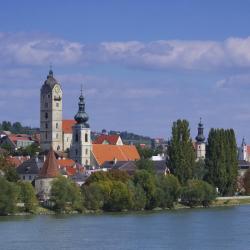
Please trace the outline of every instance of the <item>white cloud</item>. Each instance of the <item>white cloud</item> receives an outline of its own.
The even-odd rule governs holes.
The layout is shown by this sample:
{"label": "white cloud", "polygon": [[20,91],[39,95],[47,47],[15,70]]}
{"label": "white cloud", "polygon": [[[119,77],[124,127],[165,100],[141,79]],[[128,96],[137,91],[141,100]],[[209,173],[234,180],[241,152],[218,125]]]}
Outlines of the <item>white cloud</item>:
{"label": "white cloud", "polygon": [[51,63],[58,65],[84,65],[100,63],[102,64],[111,63],[131,67],[151,69],[173,69],[196,70],[217,70],[223,68],[250,68],[250,37],[244,38],[229,38],[221,42],[216,41],[180,40],[164,40],[154,41],[147,43],[137,41],[119,42],[104,42],[97,44],[85,44],[78,42],[57,38],[42,34],[16,33],[18,34],[8,33],[0,33],[0,65],[10,65],[14,64],[22,66],[29,65],[47,65]]}
{"label": "white cloud", "polygon": [[228,78],[221,79],[217,81],[216,86],[220,88],[244,88],[242,89],[249,88],[250,86],[250,74],[238,74],[240,75],[235,75],[227,77]]}

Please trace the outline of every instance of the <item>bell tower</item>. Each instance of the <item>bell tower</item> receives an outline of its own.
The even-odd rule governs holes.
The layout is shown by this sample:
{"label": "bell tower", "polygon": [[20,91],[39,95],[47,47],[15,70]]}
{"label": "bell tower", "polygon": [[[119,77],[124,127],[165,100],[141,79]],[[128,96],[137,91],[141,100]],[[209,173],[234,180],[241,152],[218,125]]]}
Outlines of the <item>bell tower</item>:
{"label": "bell tower", "polygon": [[40,95],[40,130],[41,150],[49,150],[52,145],[53,150],[58,151],[63,151],[62,132],[62,90],[60,85],[58,81],[54,78],[52,69],[50,69],[48,76],[41,88]]}
{"label": "bell tower", "polygon": [[198,135],[196,137],[196,158],[197,160],[204,159],[205,159],[206,153],[206,149],[205,138],[203,132],[204,134],[204,129],[201,118],[200,117],[200,121],[198,125]]}
{"label": "bell tower", "polygon": [[85,103],[83,95],[81,89],[81,94],[79,98],[78,109],[78,111],[74,118],[76,122],[76,124],[72,127],[73,131],[72,138],[72,142],[70,150],[70,158],[74,160],[82,165],[91,165],[91,153],[92,149],[91,132],[88,122],[89,117],[85,111]]}

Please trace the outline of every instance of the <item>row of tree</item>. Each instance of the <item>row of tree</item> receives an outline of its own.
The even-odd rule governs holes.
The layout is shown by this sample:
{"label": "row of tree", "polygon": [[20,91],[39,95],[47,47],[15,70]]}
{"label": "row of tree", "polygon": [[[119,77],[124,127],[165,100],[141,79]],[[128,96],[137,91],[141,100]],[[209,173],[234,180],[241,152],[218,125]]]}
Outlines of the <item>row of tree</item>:
{"label": "row of tree", "polygon": [[38,131],[38,129],[29,127],[27,126],[23,126],[20,122],[16,122],[12,123],[9,121],[2,121],[4,122],[0,123],[0,130],[7,131],[9,131],[15,134],[32,134]]}
{"label": "row of tree", "polygon": [[196,161],[195,149],[190,134],[189,123],[185,120],[179,120],[173,123],[171,140],[169,141],[168,148],[168,157],[167,164],[170,170],[179,180],[181,184],[185,184],[190,180],[202,180],[206,181],[218,189],[219,193],[222,195],[232,195],[236,192],[237,174],[238,167],[237,158],[237,147],[234,130],[230,129],[225,130],[223,129],[211,129],[209,133],[206,148],[206,160]]}

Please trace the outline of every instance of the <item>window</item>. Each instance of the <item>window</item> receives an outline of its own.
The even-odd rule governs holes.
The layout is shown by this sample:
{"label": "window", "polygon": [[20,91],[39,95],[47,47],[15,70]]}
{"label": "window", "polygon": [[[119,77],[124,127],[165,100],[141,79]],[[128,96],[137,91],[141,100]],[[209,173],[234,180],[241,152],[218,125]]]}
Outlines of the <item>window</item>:
{"label": "window", "polygon": [[57,107],[59,107],[59,103],[57,101],[56,106]]}
{"label": "window", "polygon": [[78,154],[78,150],[76,148],[75,153],[77,156]]}
{"label": "window", "polygon": [[56,133],[56,139],[60,138],[59,137],[58,133]]}
{"label": "window", "polygon": [[58,127],[58,123],[56,123],[56,127],[58,130],[59,125]]}
{"label": "window", "polygon": [[48,98],[50,98],[50,95],[48,95]]}
{"label": "window", "polygon": [[33,179],[32,178],[30,174],[29,176],[29,180]]}
{"label": "window", "polygon": [[85,142],[88,142],[88,134],[86,132],[85,137]]}
{"label": "window", "polygon": [[79,137],[78,139],[78,133],[76,133],[75,136],[75,142],[78,142]]}
{"label": "window", "polygon": [[45,123],[45,128],[48,129],[48,123]]}
{"label": "window", "polygon": [[46,102],[45,104],[45,108],[48,108],[48,103]]}
{"label": "window", "polygon": [[85,163],[86,163],[87,166],[88,164],[88,160],[87,159]]}
{"label": "window", "polygon": [[25,180],[25,176],[23,176],[23,180]]}
{"label": "window", "polygon": [[86,147],[85,152],[85,154],[88,155],[88,149]]}
{"label": "window", "polygon": [[47,131],[45,134],[45,138],[47,141]]}
{"label": "window", "polygon": [[48,113],[46,111],[45,116],[45,118],[48,119]]}

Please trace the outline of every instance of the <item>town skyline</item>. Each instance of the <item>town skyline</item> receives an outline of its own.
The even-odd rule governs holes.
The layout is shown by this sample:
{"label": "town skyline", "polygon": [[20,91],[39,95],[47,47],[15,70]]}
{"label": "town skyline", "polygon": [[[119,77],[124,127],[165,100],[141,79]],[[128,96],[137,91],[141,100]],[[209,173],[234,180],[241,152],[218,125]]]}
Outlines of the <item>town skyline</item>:
{"label": "town skyline", "polygon": [[[19,11],[17,15],[10,15],[12,4],[4,3],[0,15],[0,21],[5,19],[0,31],[0,81],[1,93],[0,107],[5,110],[0,120],[20,121],[25,125],[39,127],[39,95],[41,86],[45,80],[51,63],[56,79],[61,83],[64,94],[64,119],[71,119],[77,111],[77,104],[81,84],[84,84],[84,94],[86,98],[86,109],[90,117],[91,130],[125,130],[152,137],[170,138],[172,122],[179,118],[189,120],[192,137],[196,137],[199,118],[202,117],[207,137],[210,127],[234,128],[239,144],[244,136],[248,143],[250,140],[250,132],[248,126],[250,119],[248,108],[249,104],[250,77],[249,73],[250,59],[250,41],[249,34],[242,26],[250,20],[247,11],[249,4],[246,0],[240,6],[231,2],[225,7],[225,1],[200,4],[194,2],[174,3],[157,1],[162,4],[147,3],[143,4],[130,2],[115,4],[96,4],[89,1],[77,2],[74,7],[63,2],[57,10],[55,2],[46,2],[37,4],[27,1],[23,3],[15,2]],[[44,11],[54,20],[45,20]],[[31,14],[29,8],[34,10]],[[195,12],[197,16],[191,16]],[[223,20],[221,14],[223,10]]]}

